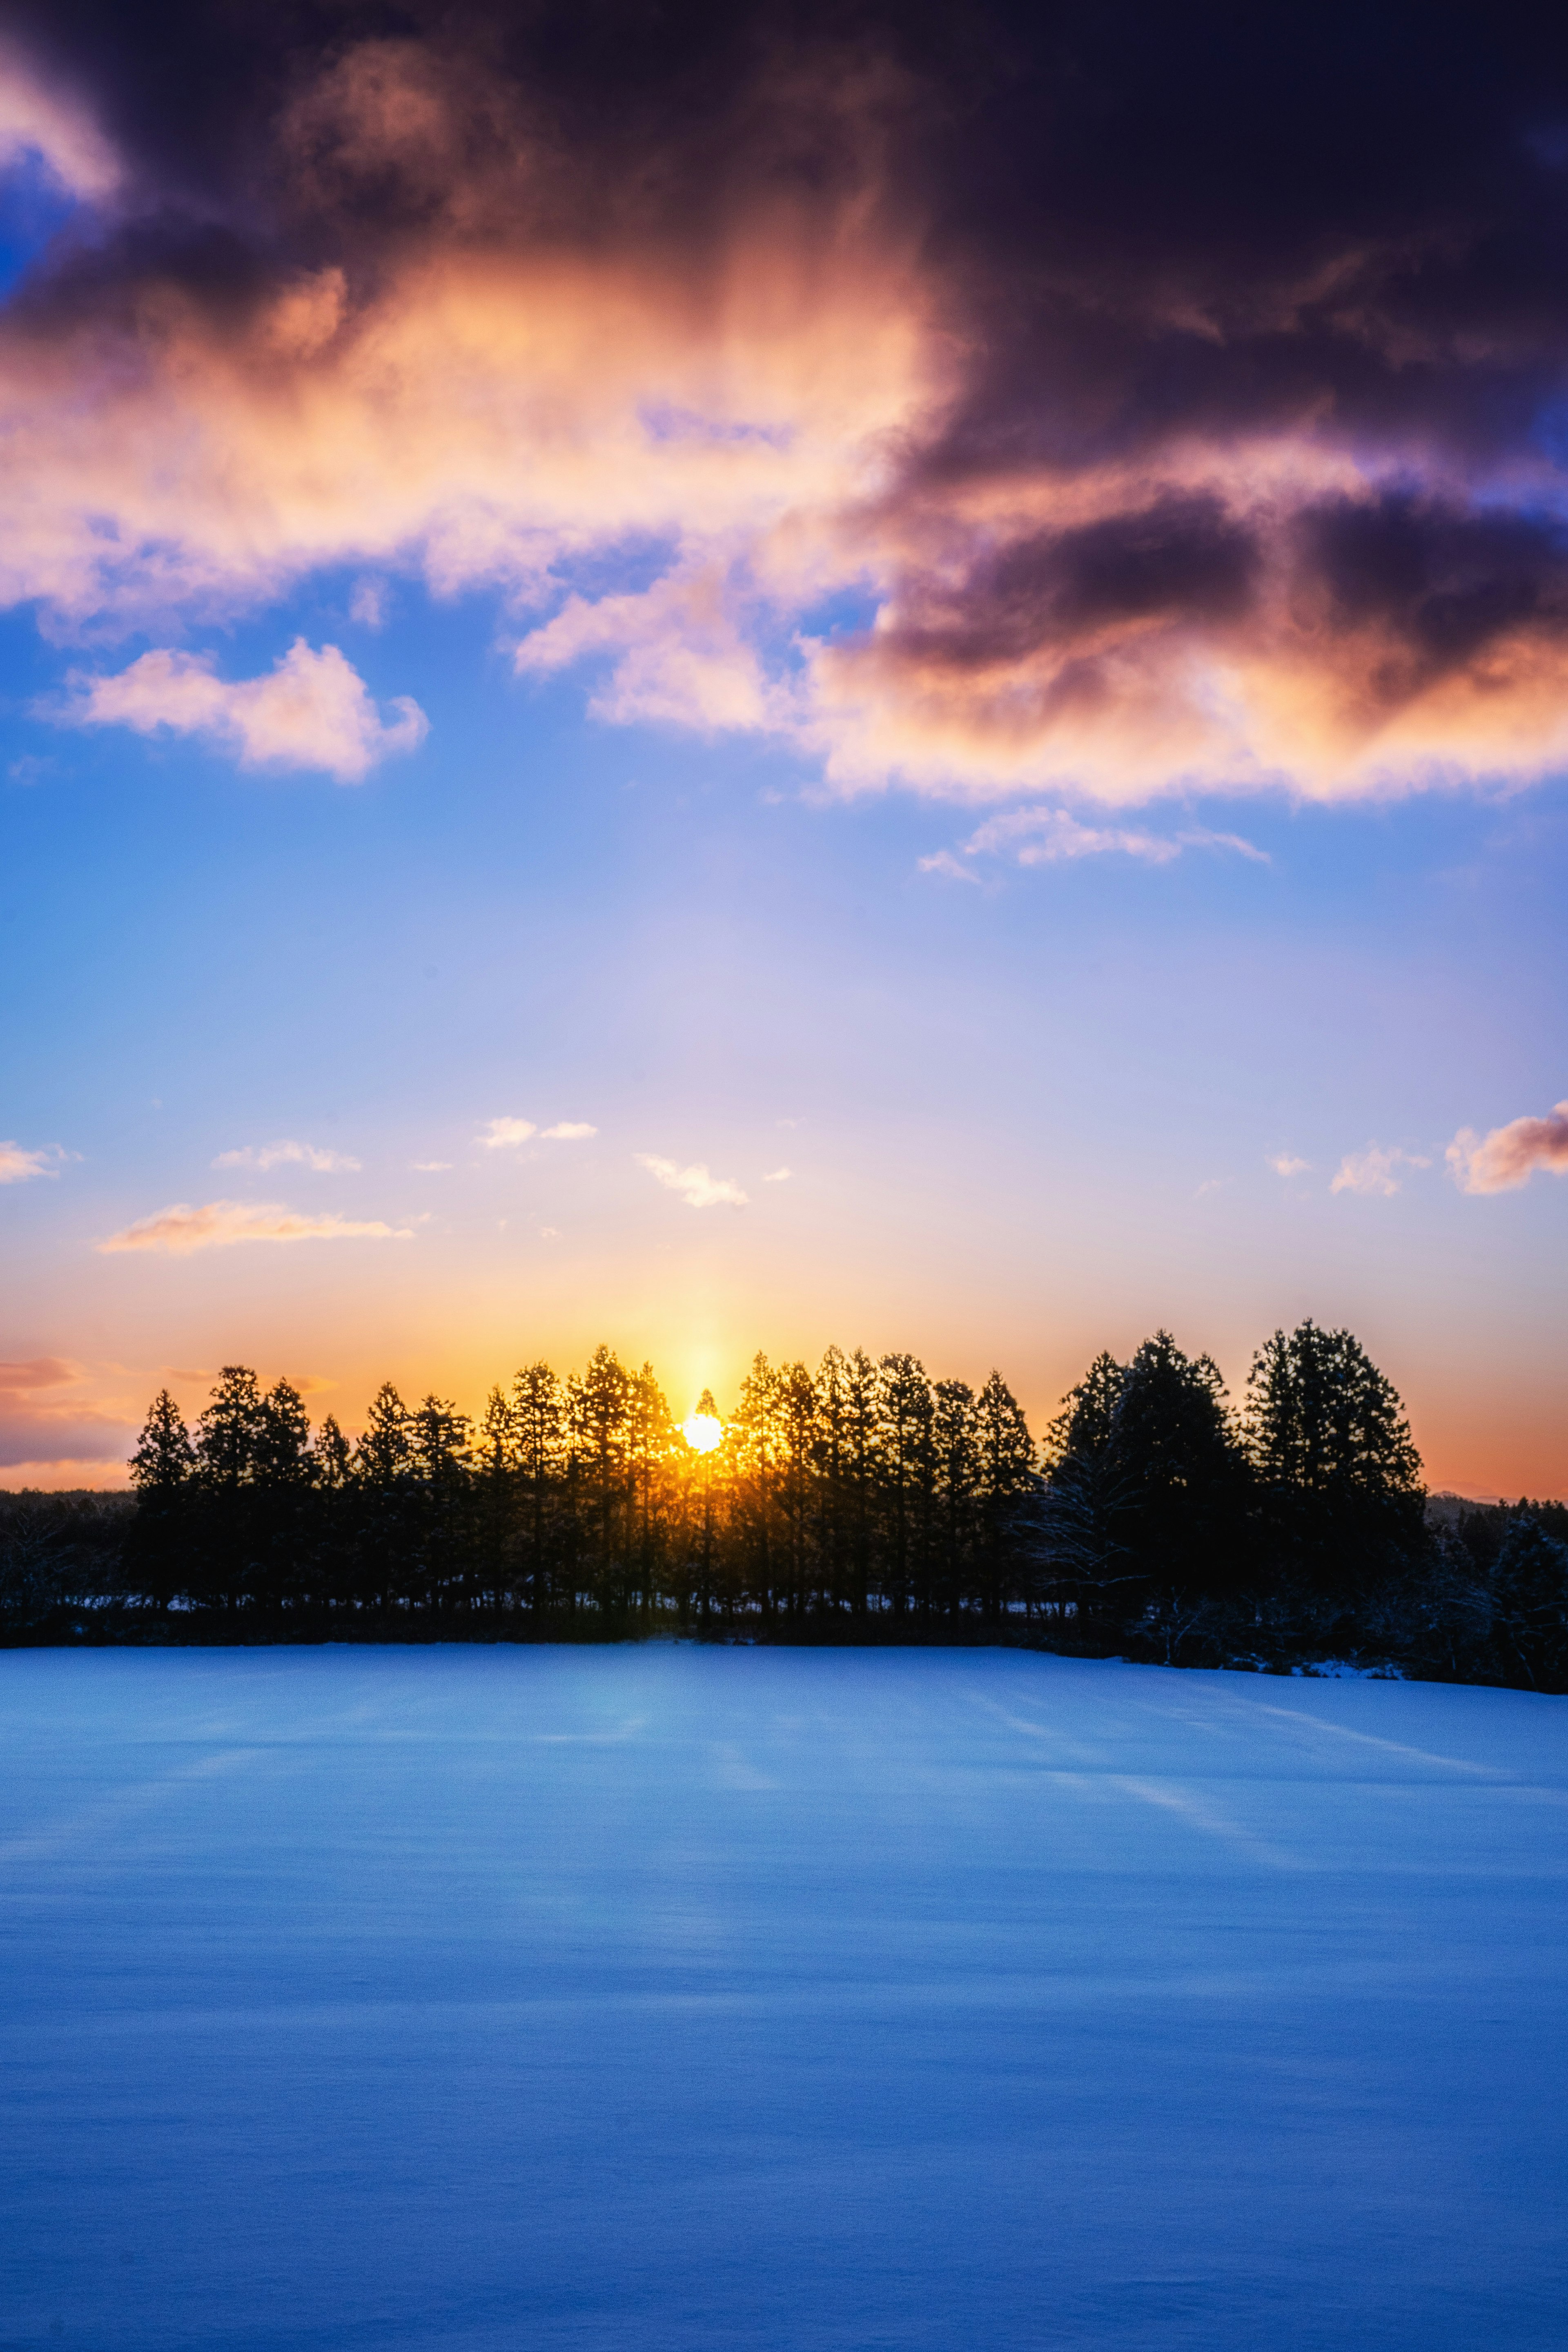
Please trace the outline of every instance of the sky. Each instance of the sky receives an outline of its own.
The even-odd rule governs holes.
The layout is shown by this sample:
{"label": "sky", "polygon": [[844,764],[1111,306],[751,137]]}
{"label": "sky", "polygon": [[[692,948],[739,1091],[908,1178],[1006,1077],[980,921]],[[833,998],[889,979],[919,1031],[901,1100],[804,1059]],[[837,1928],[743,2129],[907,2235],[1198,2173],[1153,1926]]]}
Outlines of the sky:
{"label": "sky", "polygon": [[225,1362],[290,1378],[353,1430],[382,1379],[475,1407],[522,1362],[651,1358],[679,1414],[710,1384],[724,1406],[752,1356],[908,1349],[935,1375],[1005,1373],[1040,1427],[1091,1357],[1166,1327],[1242,1391],[1256,1346],[1305,1317],[1354,1330],[1403,1393],[1431,1484],[1477,1495],[1568,1493],[1568,36],[1505,9],[715,5],[0,5],[0,895],[6,1017],[0,1036],[0,1480],[110,1486],[160,1385],[195,1413]]}

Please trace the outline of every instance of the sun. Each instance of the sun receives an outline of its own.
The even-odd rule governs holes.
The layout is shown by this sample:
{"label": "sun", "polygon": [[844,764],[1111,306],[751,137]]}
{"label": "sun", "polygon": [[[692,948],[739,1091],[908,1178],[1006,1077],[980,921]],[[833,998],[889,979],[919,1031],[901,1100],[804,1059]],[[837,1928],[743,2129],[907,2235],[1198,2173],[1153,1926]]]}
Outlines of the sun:
{"label": "sun", "polygon": [[706,1454],[716,1449],[722,1440],[722,1424],[716,1415],[699,1410],[693,1412],[681,1424],[682,1433],[689,1446],[698,1453]]}

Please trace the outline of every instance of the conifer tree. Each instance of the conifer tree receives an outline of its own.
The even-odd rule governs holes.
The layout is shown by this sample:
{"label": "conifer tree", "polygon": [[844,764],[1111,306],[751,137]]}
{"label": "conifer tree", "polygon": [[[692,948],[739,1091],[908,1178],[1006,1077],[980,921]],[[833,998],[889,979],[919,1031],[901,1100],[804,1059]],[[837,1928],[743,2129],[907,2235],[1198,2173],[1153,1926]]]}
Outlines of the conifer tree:
{"label": "conifer tree", "polygon": [[144,1505],[165,1501],[181,1492],[195,1474],[195,1455],[188,1430],[172,1394],[165,1388],[154,1398],[131,1461],[131,1480]]}

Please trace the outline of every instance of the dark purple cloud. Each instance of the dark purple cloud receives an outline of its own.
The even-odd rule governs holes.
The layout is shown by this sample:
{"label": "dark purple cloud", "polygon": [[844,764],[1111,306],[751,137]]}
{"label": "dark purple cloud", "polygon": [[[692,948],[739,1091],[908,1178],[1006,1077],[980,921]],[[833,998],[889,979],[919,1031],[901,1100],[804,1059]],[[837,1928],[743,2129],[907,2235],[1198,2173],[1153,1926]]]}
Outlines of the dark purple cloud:
{"label": "dark purple cloud", "polygon": [[[1354,790],[1435,772],[1527,776],[1568,755],[1562,450],[1568,438],[1568,30],[1521,10],[909,5],[108,6],[62,0],[5,10],[11,79],[83,205],[0,329],[0,407],[28,457],[2,589],[77,615],[255,601],[321,561],[416,562],[440,587],[484,577],[538,598],[563,560],[642,533],[677,550],[655,595],[570,608],[524,666],[614,655],[609,713],[794,730],[851,782],[889,773],[982,793],[1043,779],[1131,798],[1175,776]],[[872,585],[878,628],[809,653],[804,681],[766,675],[754,615],[795,616],[850,581]]]}

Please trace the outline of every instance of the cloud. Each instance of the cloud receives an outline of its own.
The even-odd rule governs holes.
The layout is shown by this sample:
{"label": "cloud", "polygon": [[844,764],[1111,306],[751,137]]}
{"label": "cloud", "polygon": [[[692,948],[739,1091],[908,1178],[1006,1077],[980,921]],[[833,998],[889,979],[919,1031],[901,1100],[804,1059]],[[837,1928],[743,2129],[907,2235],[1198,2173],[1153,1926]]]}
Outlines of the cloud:
{"label": "cloud", "polygon": [[453,1163],[436,1160],[418,1161],[410,1164],[416,1172],[447,1172],[453,1168]]}
{"label": "cloud", "polygon": [[979,885],[980,877],[972,868],[964,866],[950,851],[942,850],[920,858],[917,862],[919,870],[941,875],[949,879]]}
{"label": "cloud", "polygon": [[[42,156],[84,212],[0,319],[0,602],[37,602],[53,630],[216,623],[346,566],[366,625],[383,572],[501,597],[525,677],[580,666],[605,720],[773,737],[815,761],[833,785],[1131,806],[1163,790],[1284,791],[1329,799],[1542,776],[1568,761],[1568,520],[1561,480],[1568,334],[1559,288],[1563,70],[1500,15],[1433,35],[1429,12],[1397,5],[1369,49],[1363,8],[1328,0],[1281,78],[1276,45],[1200,41],[1172,9],[1015,11],[974,1],[659,12],[599,0],[571,38],[550,10],[408,10],[377,27],[343,12],[186,11],[177,100],[160,81],[156,37],[110,37],[97,0],[16,0],[18,47],[0,58],[0,155]],[[424,732],[414,704],[384,720],[341,653],[299,645],[271,677],[226,685],[202,655],[163,649],[79,688],[79,719],[211,732],[252,762],[316,766],[351,781]],[[1162,864],[1180,837],[1084,825],[1106,848]],[[1031,863],[1098,854],[1060,825],[1034,836]]]}
{"label": "cloud", "polygon": [[[1269,864],[1268,856],[1239,835],[1192,827],[1170,836],[1120,825],[1088,824],[1062,807],[1037,804],[986,820],[962,846],[962,856],[1001,856],[1026,867],[1106,855],[1124,855],[1156,866],[1171,863],[1190,847],[1231,850],[1256,863]],[[946,851],[919,860],[920,868],[973,882],[980,877]]]}
{"label": "cloud", "polygon": [[120,176],[117,158],[88,109],[64,88],[41,77],[36,66],[6,43],[0,46],[0,171],[8,170],[30,158],[38,158],[59,186],[79,196],[101,197],[112,191]]}
{"label": "cloud", "polygon": [[668,1160],[653,1155],[634,1154],[635,1160],[655,1177],[659,1183],[678,1193],[692,1209],[723,1205],[738,1208],[747,1205],[747,1195],[731,1180],[713,1178],[705,1164],[696,1163],[684,1168]]}
{"label": "cloud", "polygon": [[389,615],[390,592],[385,582],[364,578],[357,583],[352,593],[349,608],[350,617],[361,625],[375,631],[384,627]]}
{"label": "cloud", "polygon": [[1520,1118],[1479,1138],[1473,1129],[1462,1129],[1446,1150],[1446,1160],[1461,1191],[1477,1195],[1522,1187],[1538,1169],[1558,1176],[1568,1175],[1568,1102],[1558,1102],[1550,1117]]}
{"label": "cloud", "polygon": [[24,1148],[13,1139],[0,1141],[0,1185],[24,1182],[39,1176],[57,1176],[68,1156],[58,1146],[31,1150]]}
{"label": "cloud", "polygon": [[786,1166],[783,1166],[764,1175],[763,1181],[769,1183],[777,1183],[791,1181],[793,1171]]}
{"label": "cloud", "polygon": [[281,1164],[299,1164],[318,1172],[357,1172],[363,1164],[356,1158],[295,1140],[279,1140],[263,1145],[244,1147],[219,1154],[211,1164],[215,1169],[250,1168],[264,1171]]}
{"label": "cloud", "polygon": [[1267,1164],[1281,1178],[1288,1178],[1309,1170],[1310,1165],[1303,1158],[1283,1151],[1268,1157]]}
{"label": "cloud", "polygon": [[1404,1168],[1426,1169],[1431,1165],[1430,1158],[1405,1152],[1401,1148],[1370,1144],[1363,1152],[1346,1155],[1331,1183],[1331,1192],[1349,1192],[1363,1196],[1392,1196],[1402,1188],[1395,1171]]}
{"label": "cloud", "polygon": [[416,749],[428,732],[425,715],[408,697],[395,698],[391,707],[398,715],[390,725],[381,719],[362,678],[336,646],[328,644],[316,652],[299,637],[268,675],[232,683],[217,677],[212,656],[173,650],[146,652],[118,676],[71,675],[71,697],[56,716],[82,727],[121,724],[147,735],[162,729],[209,737],[237,756],[242,765],[320,770],[344,782],[358,782],[383,757]]}
{"label": "cloud", "polygon": [[380,1221],[352,1221],[334,1215],[302,1215],[279,1204],[217,1201],[202,1205],[174,1204],[131,1225],[96,1244],[101,1254],[155,1251],[177,1255],[249,1242],[286,1243],[310,1240],[413,1238],[411,1229],[395,1229]]}
{"label": "cloud", "polygon": [[78,1368],[66,1360],[50,1357],[42,1357],[20,1361],[0,1362],[0,1393],[28,1392],[43,1388],[68,1383],[81,1377]]}
{"label": "cloud", "polygon": [[63,1358],[47,1356],[0,1364],[0,1465],[6,1468],[70,1458],[94,1464],[125,1455],[130,1427],[121,1415],[79,1400],[52,1400],[47,1392],[81,1381],[81,1369]]}
{"label": "cloud", "polygon": [[[563,1121],[541,1130],[534,1122],[505,1117],[491,1119],[476,1140],[488,1149],[518,1147],[532,1139],[542,1141],[576,1141],[593,1138],[598,1131],[595,1126],[584,1122]],[[431,1163],[437,1167],[445,1163]]]}

